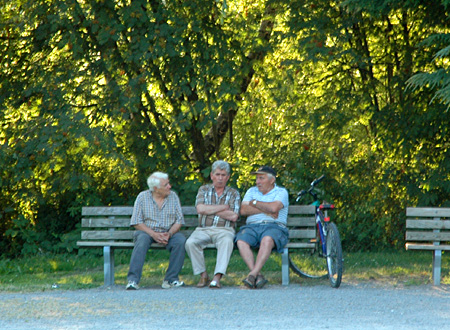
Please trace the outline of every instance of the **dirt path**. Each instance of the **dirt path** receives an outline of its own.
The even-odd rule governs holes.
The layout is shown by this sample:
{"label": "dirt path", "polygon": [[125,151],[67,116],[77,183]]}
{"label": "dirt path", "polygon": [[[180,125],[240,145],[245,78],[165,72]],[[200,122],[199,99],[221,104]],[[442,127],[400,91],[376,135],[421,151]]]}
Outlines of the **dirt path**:
{"label": "dirt path", "polygon": [[417,286],[405,288],[379,287],[372,285],[343,284],[338,290],[325,286],[302,287],[298,285],[282,286],[268,286],[261,290],[250,290],[239,287],[225,287],[219,290],[193,288],[189,287],[167,290],[156,288],[144,288],[138,291],[126,291],[121,287],[73,291],[54,291],[31,293],[0,294],[0,329],[134,329],[207,329],[346,329],[450,329],[450,287]]}

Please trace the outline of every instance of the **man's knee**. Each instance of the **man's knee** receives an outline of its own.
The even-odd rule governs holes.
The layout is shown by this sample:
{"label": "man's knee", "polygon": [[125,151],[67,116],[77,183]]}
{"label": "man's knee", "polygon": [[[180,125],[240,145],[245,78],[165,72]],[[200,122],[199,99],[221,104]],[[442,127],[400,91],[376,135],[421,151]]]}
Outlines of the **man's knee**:
{"label": "man's knee", "polygon": [[182,244],[184,245],[185,244],[187,240],[185,236],[181,233],[177,233],[173,236],[176,236],[177,240]]}
{"label": "man's knee", "polygon": [[149,247],[151,245],[152,241],[151,237],[146,233],[142,231],[137,231],[134,237],[134,240],[135,246],[145,247]]}
{"label": "man's knee", "polygon": [[190,250],[194,248],[195,248],[196,244],[195,240],[190,238],[186,240],[185,245],[186,250]]}
{"label": "man's knee", "polygon": [[250,245],[246,242],[242,240],[238,240],[237,239],[236,244],[239,250],[240,249],[249,249],[250,247]]}
{"label": "man's knee", "polygon": [[186,244],[187,243],[186,238],[182,233],[175,233],[177,234],[173,235],[171,245],[173,245],[175,247],[182,247],[184,248]]}
{"label": "man's knee", "polygon": [[222,237],[219,242],[218,240],[215,245],[216,245],[216,248],[222,247],[228,249],[233,249],[234,247],[234,237],[226,236]]}
{"label": "man's knee", "polygon": [[272,249],[275,245],[273,238],[269,236],[264,236],[262,239],[260,244],[260,248],[267,248]]}

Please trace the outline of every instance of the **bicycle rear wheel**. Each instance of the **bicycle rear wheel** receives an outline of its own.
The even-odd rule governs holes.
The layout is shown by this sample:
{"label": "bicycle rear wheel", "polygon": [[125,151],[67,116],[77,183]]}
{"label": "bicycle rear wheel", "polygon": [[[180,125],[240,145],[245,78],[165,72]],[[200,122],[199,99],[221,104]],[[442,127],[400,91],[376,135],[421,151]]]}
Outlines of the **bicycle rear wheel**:
{"label": "bicycle rear wheel", "polygon": [[318,279],[326,278],[328,276],[327,265],[327,261],[325,257],[318,251],[320,239],[316,237],[315,244],[316,248],[310,249],[301,249],[303,248],[289,250],[289,265],[293,272],[300,276],[305,278]]}
{"label": "bicycle rear wheel", "polygon": [[343,262],[342,249],[340,237],[337,227],[334,223],[328,223],[326,244],[327,246],[327,256],[326,260],[327,262],[328,276],[330,281],[330,285],[334,288],[338,288],[341,284],[343,269]]}

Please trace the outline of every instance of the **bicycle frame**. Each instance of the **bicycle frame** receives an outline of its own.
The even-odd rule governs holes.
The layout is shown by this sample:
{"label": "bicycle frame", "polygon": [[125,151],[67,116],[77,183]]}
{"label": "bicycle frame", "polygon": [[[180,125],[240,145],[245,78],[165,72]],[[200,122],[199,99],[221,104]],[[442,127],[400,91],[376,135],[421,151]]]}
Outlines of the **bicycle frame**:
{"label": "bicycle frame", "polygon": [[315,212],[317,229],[320,237],[320,241],[317,245],[321,245],[321,250],[318,251],[321,257],[327,257],[326,234],[327,236],[327,225],[330,220],[327,213],[328,210],[332,210],[335,208],[333,204],[320,204],[317,193],[314,190],[314,186],[321,182],[325,177],[323,174],[321,177],[315,180],[311,183],[311,187],[307,190],[303,190],[299,192],[296,201],[297,202],[301,199],[304,194],[310,194],[314,198],[314,202],[311,204],[315,206]]}
{"label": "bicycle frame", "polygon": [[317,229],[317,233],[315,243],[315,248],[309,256],[304,257],[311,263],[321,267],[323,262],[314,262],[314,254],[318,260],[326,260],[326,269],[327,275],[324,275],[323,272],[317,271],[313,268],[303,269],[289,256],[290,267],[300,276],[308,278],[323,278],[327,276],[329,278],[330,284],[333,288],[338,288],[341,284],[343,269],[342,247],[339,232],[336,224],[332,222],[328,216],[328,211],[335,208],[333,204],[329,204],[325,202],[320,204],[317,194],[314,190],[314,186],[324,179],[325,175],[313,181],[309,189],[300,191],[296,201],[298,202],[303,195],[310,194],[314,199],[313,205],[315,206],[315,217]]}
{"label": "bicycle frame", "polygon": [[321,247],[322,249],[320,252],[322,257],[327,257],[327,249],[326,242],[327,230],[327,226],[330,220],[327,213],[328,210],[332,210],[335,208],[333,204],[321,204],[317,206],[316,207],[316,222],[318,227],[318,231],[320,236]]}

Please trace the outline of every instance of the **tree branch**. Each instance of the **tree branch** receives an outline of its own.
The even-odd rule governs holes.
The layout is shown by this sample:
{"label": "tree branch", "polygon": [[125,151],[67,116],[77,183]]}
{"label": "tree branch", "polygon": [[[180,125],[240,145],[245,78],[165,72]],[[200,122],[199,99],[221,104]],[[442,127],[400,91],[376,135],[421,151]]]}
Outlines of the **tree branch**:
{"label": "tree branch", "polygon": [[[228,131],[232,132],[232,123],[239,109],[226,109],[225,111],[221,112],[217,118],[216,125],[211,128],[204,138],[204,142],[206,154],[204,157],[207,158],[211,157],[215,153],[219,154],[216,145],[220,145]],[[262,62],[267,54],[267,48],[265,48],[260,50],[251,52],[247,55],[242,67],[249,67],[248,74],[242,78],[242,81],[239,93],[235,96],[237,100],[241,99],[243,94],[247,91],[249,85],[255,72],[253,67],[254,67],[255,62]],[[270,5],[266,8],[264,18],[260,25],[258,37],[267,44],[270,40],[274,25],[273,20],[273,16],[275,13],[275,8]]]}

